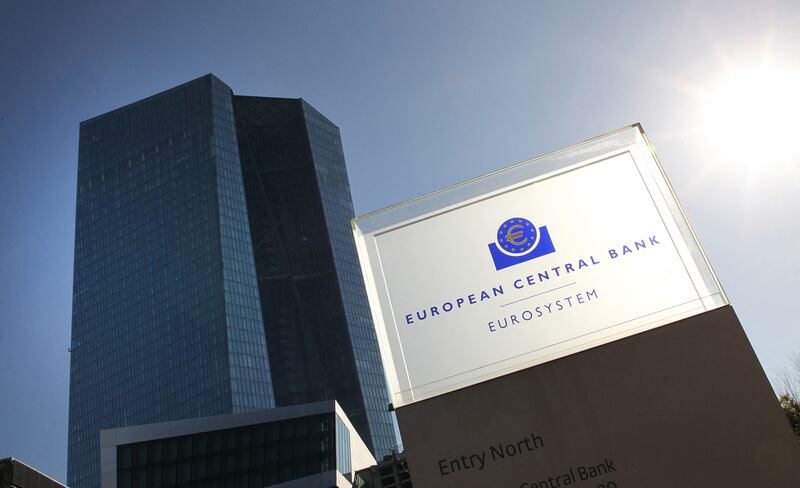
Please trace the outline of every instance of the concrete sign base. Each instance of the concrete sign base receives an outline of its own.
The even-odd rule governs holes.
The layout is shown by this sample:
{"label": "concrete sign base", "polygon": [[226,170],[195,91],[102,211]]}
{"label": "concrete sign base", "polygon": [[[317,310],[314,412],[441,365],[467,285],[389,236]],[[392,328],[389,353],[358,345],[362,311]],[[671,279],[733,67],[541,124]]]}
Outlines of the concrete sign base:
{"label": "concrete sign base", "polygon": [[441,487],[576,488],[775,487],[800,487],[800,450],[765,375],[732,308],[727,306],[573,355],[396,409],[414,488]]}

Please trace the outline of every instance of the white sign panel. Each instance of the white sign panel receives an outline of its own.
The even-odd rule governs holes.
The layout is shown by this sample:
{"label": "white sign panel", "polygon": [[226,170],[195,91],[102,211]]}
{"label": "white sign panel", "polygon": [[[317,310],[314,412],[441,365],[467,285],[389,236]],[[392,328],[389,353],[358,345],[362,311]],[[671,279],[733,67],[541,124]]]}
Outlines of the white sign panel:
{"label": "white sign panel", "polygon": [[395,405],[400,406],[596,346],[727,304],[726,300],[639,126],[633,126],[609,135],[410,202],[354,220],[356,239]]}

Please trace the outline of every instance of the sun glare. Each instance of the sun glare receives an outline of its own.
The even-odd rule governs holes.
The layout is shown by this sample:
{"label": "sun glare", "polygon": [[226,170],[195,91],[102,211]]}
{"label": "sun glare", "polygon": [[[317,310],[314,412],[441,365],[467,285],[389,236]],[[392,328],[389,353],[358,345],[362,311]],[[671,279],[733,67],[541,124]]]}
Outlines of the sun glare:
{"label": "sun glare", "polygon": [[774,163],[794,163],[800,158],[800,73],[785,71],[770,66],[761,66],[755,69],[729,74],[709,90],[705,109],[707,134],[711,135],[715,151],[723,160],[749,165],[760,165]]}

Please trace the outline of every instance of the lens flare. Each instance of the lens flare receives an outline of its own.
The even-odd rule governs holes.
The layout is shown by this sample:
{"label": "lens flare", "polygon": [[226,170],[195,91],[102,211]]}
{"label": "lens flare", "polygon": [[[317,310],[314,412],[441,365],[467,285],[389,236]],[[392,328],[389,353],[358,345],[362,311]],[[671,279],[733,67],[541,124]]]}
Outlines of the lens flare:
{"label": "lens flare", "polygon": [[725,161],[751,165],[796,162],[800,156],[800,74],[767,66],[761,66],[756,69],[729,74],[709,90],[705,109],[706,119],[705,125],[712,138],[715,152]]}

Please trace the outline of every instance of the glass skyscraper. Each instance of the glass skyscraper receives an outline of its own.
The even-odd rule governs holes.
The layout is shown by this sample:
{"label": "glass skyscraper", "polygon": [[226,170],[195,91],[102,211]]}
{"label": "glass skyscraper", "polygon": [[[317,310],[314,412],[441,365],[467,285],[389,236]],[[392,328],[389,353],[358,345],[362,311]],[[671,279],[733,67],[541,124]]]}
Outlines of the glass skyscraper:
{"label": "glass skyscraper", "polygon": [[303,100],[234,96],[228,85],[209,75],[81,123],[80,132],[71,355],[68,484],[76,488],[99,488],[99,433],[101,429],[230,413],[330,399],[337,400],[378,459],[395,444],[382,365],[350,230],[353,210],[338,128]]}

